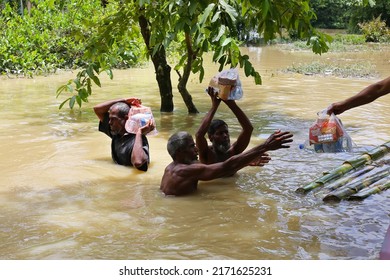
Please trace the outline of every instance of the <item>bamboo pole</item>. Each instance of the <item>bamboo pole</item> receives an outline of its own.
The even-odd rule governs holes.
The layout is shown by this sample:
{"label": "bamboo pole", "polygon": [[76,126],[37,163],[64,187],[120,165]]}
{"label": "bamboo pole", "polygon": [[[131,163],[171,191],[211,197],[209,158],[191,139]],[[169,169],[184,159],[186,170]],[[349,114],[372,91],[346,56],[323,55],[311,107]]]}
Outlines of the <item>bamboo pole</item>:
{"label": "bamboo pole", "polygon": [[356,157],[346,161],[343,164],[328,172],[324,173],[324,175],[318,178],[307,185],[304,186],[297,189],[296,192],[304,194],[315,189],[323,186],[327,183],[331,182],[341,177],[345,174],[362,166],[365,164],[369,163],[378,159],[389,153],[390,149],[390,141],[389,141],[375,148]]}
{"label": "bamboo pole", "polygon": [[328,191],[332,191],[341,187],[368,172],[369,172],[375,168],[377,166],[371,165],[367,165],[360,169],[347,176],[342,177],[331,183],[326,186],[326,190]]}
{"label": "bamboo pole", "polygon": [[379,167],[369,172],[362,178],[357,178],[351,182],[342,187],[331,192],[323,198],[323,202],[334,201],[339,201],[343,199],[347,199],[350,196],[357,193],[361,190],[380,180],[389,176],[390,174],[390,166],[384,165],[386,166]]}
{"label": "bamboo pole", "polygon": [[390,188],[390,178],[386,177],[376,182],[365,189],[362,190],[355,194],[351,195],[348,199],[349,200],[361,200],[366,198],[371,195],[378,193]]}

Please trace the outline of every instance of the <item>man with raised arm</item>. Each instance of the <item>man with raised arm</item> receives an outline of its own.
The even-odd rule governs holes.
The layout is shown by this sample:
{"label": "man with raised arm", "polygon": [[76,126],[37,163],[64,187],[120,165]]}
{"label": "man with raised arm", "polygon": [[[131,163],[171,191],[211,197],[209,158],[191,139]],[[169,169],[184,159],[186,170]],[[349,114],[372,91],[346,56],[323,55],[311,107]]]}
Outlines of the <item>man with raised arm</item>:
{"label": "man with raised arm", "polygon": [[[208,87],[208,93],[211,98],[212,104],[211,108],[205,116],[195,136],[196,140],[196,145],[198,149],[200,162],[208,164],[224,161],[234,155],[242,153],[247,147],[250,141],[253,130],[253,127],[250,121],[246,115],[236,103],[234,100],[223,100],[219,98],[212,87]],[[232,145],[230,142],[230,136],[227,124],[222,120],[213,118],[222,100],[225,103],[235,115],[242,128],[242,130],[237,139]],[[262,166],[269,161],[268,154],[260,155],[250,163],[248,165]],[[211,143],[209,146],[205,136],[206,132]]]}
{"label": "man with raised arm", "polygon": [[130,107],[139,105],[141,101],[136,98],[129,98],[127,99],[118,99],[105,102],[97,105],[93,108],[100,121],[99,124],[99,130],[107,135],[112,139],[111,144],[111,151],[112,159],[118,164],[128,166],[133,166],[139,170],[143,171],[147,171],[150,160],[149,155],[149,145],[145,135],[154,129],[154,124],[150,119],[145,126],[139,128],[136,133],[130,133],[126,131],[125,126],[129,116]]}
{"label": "man with raised arm", "polygon": [[198,150],[192,136],[187,132],[184,131],[173,134],[168,140],[167,149],[173,160],[165,169],[160,186],[161,191],[166,195],[175,195],[177,196],[184,195],[197,191],[198,181],[207,181],[228,176],[235,173],[268,151],[283,148],[289,148],[288,143],[292,142],[292,133],[277,131],[271,135],[264,143],[239,154],[230,157],[224,161],[210,164],[205,164],[198,161]]}

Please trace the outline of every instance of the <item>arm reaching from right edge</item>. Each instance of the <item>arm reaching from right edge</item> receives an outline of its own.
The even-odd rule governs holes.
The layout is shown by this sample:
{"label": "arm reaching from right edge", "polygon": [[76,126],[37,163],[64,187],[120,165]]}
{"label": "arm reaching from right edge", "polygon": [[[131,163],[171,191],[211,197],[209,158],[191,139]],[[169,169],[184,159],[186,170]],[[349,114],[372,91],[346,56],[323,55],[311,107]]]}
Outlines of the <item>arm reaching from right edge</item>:
{"label": "arm reaching from right edge", "polygon": [[372,102],[378,98],[390,92],[390,77],[370,85],[365,88],[357,94],[340,102],[332,103],[327,110],[327,112],[329,115],[333,113],[336,115],[353,108],[356,107],[367,104]]}

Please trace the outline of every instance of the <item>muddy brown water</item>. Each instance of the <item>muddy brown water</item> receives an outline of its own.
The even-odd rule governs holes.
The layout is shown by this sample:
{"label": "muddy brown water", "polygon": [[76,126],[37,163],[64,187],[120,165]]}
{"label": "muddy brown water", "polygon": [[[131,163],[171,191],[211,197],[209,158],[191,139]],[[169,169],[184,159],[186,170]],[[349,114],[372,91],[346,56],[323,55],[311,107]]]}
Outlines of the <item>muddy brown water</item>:
{"label": "muddy brown water", "polygon": [[[355,155],[351,153],[315,154],[299,149],[298,145],[307,138],[308,128],[315,119],[317,112],[325,108],[332,102],[346,98],[390,73],[390,52],[385,52],[313,55],[315,54],[282,51],[275,47],[245,48],[263,77],[263,85],[257,86],[240,71],[245,96],[237,102],[243,108],[255,127],[250,147],[260,143],[276,129],[288,130],[295,134],[291,149],[271,151],[272,161],[263,168],[249,167],[243,169],[234,177],[199,183],[199,192],[187,197],[164,197],[158,189],[164,167],[171,161],[166,149],[167,138],[175,131],[186,130],[194,134],[211,103],[205,92],[209,78],[217,72],[217,67],[212,64],[206,66],[206,79],[201,84],[195,76],[191,78],[189,88],[200,114],[189,116],[178,92],[174,92],[175,112],[170,114],[161,114],[158,109],[160,101],[152,67],[115,71],[113,82],[102,76],[103,87],[95,92],[81,110],[57,109],[65,96],[55,99],[55,92],[59,85],[74,77],[76,73],[60,73],[47,77],[36,77],[32,79],[0,79],[0,149],[1,153],[0,206],[0,259],[294,259],[377,259],[387,229],[390,223],[390,190],[372,196],[362,201],[346,201],[325,204],[315,191],[304,196],[295,193],[296,189]],[[92,110],[92,106],[109,98],[139,96],[145,105],[152,107],[157,123],[158,135],[149,137],[152,165],[147,173],[114,164],[110,158],[110,139],[97,131],[97,119]],[[361,152],[390,140],[390,96],[386,96],[370,104],[349,111],[340,116],[348,132]],[[380,75],[371,79],[305,75],[285,73],[278,71],[294,63],[308,62],[320,59],[335,59],[350,62],[371,61]],[[236,138],[240,130],[239,124],[222,103],[216,115],[229,123],[232,138]],[[174,73],[172,80],[176,83],[177,78]]]}

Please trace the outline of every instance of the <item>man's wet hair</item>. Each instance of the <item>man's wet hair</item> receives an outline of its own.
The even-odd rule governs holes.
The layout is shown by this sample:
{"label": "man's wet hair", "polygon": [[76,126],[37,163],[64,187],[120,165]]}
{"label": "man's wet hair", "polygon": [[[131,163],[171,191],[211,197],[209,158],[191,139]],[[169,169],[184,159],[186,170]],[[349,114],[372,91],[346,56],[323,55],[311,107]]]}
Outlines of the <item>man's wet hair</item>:
{"label": "man's wet hair", "polygon": [[184,147],[187,144],[188,140],[192,138],[191,134],[185,131],[181,131],[174,134],[168,139],[167,148],[169,154],[171,155],[172,159],[174,159],[176,155],[177,151]]}
{"label": "man's wet hair", "polygon": [[129,113],[130,107],[127,103],[123,102],[116,102],[118,103],[114,103],[110,108],[111,111],[114,108],[118,109],[118,116],[122,118],[124,118]]}
{"label": "man's wet hair", "polygon": [[208,131],[208,134],[214,134],[219,127],[224,126],[228,126],[223,120],[219,119],[213,119],[211,123],[210,124]]}

